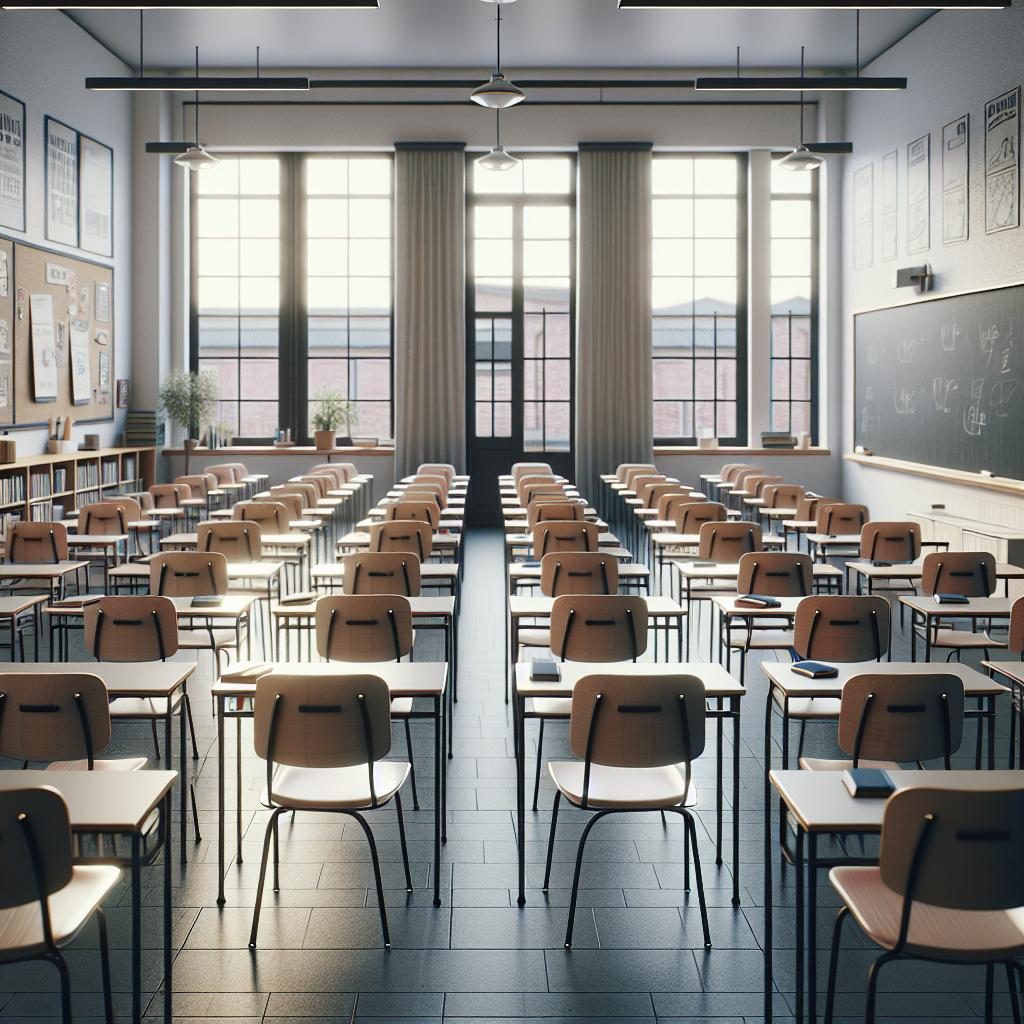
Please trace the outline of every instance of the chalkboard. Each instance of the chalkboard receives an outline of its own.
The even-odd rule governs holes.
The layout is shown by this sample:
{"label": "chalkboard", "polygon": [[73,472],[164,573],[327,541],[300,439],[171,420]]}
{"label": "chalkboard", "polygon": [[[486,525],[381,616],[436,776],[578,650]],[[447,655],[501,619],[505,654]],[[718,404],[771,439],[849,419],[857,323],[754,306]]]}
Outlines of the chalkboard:
{"label": "chalkboard", "polygon": [[968,472],[988,471],[1002,477],[1024,480],[1024,284],[938,298],[855,315],[854,441],[875,455]]}

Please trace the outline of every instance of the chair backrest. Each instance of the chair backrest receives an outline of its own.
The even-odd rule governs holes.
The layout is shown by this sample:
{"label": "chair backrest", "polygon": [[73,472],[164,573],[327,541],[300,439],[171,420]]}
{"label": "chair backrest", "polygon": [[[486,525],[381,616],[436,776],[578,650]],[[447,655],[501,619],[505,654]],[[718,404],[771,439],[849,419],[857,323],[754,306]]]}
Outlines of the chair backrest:
{"label": "chair backrest", "polygon": [[0,863],[5,864],[0,876],[0,909],[4,910],[21,906],[32,901],[39,901],[43,935],[52,938],[52,926],[49,915],[48,897],[67,886],[73,876],[72,839],[67,805],[58,791],[50,787],[33,787],[0,791]]}
{"label": "chair backrest", "polygon": [[421,592],[421,568],[418,556],[409,552],[380,552],[371,551],[355,553],[346,556],[343,563],[344,567],[343,588],[346,595],[390,594],[408,597],[419,596]]}
{"label": "chair backrest", "polygon": [[289,532],[291,522],[303,518],[305,509],[304,496],[293,493],[278,493],[269,495],[270,503],[280,504],[285,510],[289,526],[284,532]]}
{"label": "chair backrest", "polygon": [[456,473],[455,467],[450,464],[424,463],[419,466],[417,470],[417,477],[421,474],[435,476],[439,475],[444,477],[449,489],[454,481]]}
{"label": "chair backrest", "polygon": [[632,596],[565,595],[554,599],[551,612],[550,631],[551,650],[562,660],[594,662],[634,661],[646,651],[648,628],[647,605],[643,598]]}
{"label": "chair backrest", "polygon": [[251,520],[233,519],[198,523],[197,533],[197,550],[201,552],[220,552],[231,562],[258,562],[262,556],[262,528],[260,523]]}
{"label": "chair backrest", "polygon": [[1009,653],[1024,657],[1024,598],[1017,598],[1011,607],[1008,631],[1007,646]]}
{"label": "chair backrest", "polygon": [[581,521],[538,522],[532,529],[534,558],[541,559],[548,553],[567,551],[588,551],[593,552],[598,550],[600,531],[595,524]]}
{"label": "chair backrest", "polygon": [[134,497],[120,496],[108,498],[108,503],[116,506],[121,510],[124,522],[126,524],[142,521],[142,505],[139,499]]}
{"label": "chair backrest", "polygon": [[83,535],[112,535],[125,534],[127,521],[123,509],[116,503],[112,501],[105,501],[85,505],[79,512],[78,532]]}
{"label": "chair backrest", "polygon": [[429,525],[431,529],[436,529],[440,521],[440,510],[435,501],[402,500],[383,507],[385,521],[408,521],[421,522]]}
{"label": "chair backrest", "polygon": [[663,496],[674,494],[688,494],[691,489],[676,482],[668,481],[656,482],[645,486],[642,498],[644,508],[657,509]]}
{"label": "chair backrest", "polygon": [[820,503],[833,501],[831,499],[823,498],[814,495],[810,495],[806,494],[797,502],[795,519],[804,522],[816,522],[816,511]]}
{"label": "chair backrest", "polygon": [[750,464],[735,463],[723,468],[723,471],[719,474],[722,478],[722,482],[735,485],[738,479],[742,473],[751,471],[760,472],[759,468]]}
{"label": "chair backrest", "polygon": [[664,521],[675,521],[678,509],[685,505],[706,503],[706,498],[701,494],[690,492],[670,492],[661,496],[658,500],[658,507],[657,519]]}
{"label": "chair backrest", "polygon": [[446,496],[439,485],[417,483],[409,486],[402,494],[398,500],[409,502],[426,502],[436,505],[439,511],[444,510],[447,506]]}
{"label": "chair backrest", "polygon": [[[271,534],[284,534],[289,532],[291,519],[288,506],[285,500],[278,501],[249,501],[237,502],[232,509],[232,517],[234,521],[245,521],[258,524],[263,532]],[[298,498],[294,503],[298,505]]]}
{"label": "chair backrest", "polygon": [[989,552],[931,552],[923,558],[921,587],[924,594],[949,593],[960,594],[969,597],[990,597],[997,585],[995,558]]}
{"label": "chair backrest", "polygon": [[221,464],[206,467],[206,472],[215,477],[218,486],[226,484],[233,484],[240,481],[236,467],[232,464]]}
{"label": "chair backrest", "polygon": [[181,502],[192,497],[192,488],[187,484],[173,483],[175,484],[162,484],[152,485],[148,490],[153,500],[155,509],[180,507]]}
{"label": "chair backrest", "polygon": [[811,593],[813,585],[813,568],[811,558],[804,554],[773,551],[760,551],[741,555],[739,559],[739,572],[737,584],[737,593],[779,597],[804,597]]}
{"label": "chair backrest", "polygon": [[421,471],[413,476],[412,480],[408,482],[410,488],[419,487],[439,488],[444,497],[447,498],[450,484],[448,477],[444,475],[427,473]]}
{"label": "chair backrest", "polygon": [[432,552],[433,532],[429,523],[410,520],[391,520],[371,525],[369,549],[372,552],[403,552],[414,555],[422,562],[426,561]]}
{"label": "chair backrest", "polygon": [[699,502],[682,505],[676,508],[674,516],[677,532],[684,534],[699,534],[701,527],[706,523],[728,521],[727,513],[723,504],[716,502]]}
{"label": "chair backrest", "polygon": [[838,732],[839,747],[853,757],[855,768],[862,759],[916,762],[942,758],[946,768],[950,768],[950,758],[961,746],[964,724],[964,687],[960,677],[947,673],[903,675],[880,672],[852,676],[843,687]]}
{"label": "chair backrest", "polygon": [[747,553],[761,551],[763,547],[761,526],[747,522],[712,521],[704,522],[699,528],[698,558],[724,562],[738,562],[741,556]]}
{"label": "chair backrest", "polygon": [[68,556],[67,528],[61,522],[40,522],[20,521],[14,523],[9,527],[6,538],[6,560],[10,563],[32,564],[55,563],[66,560]]}
{"label": "chair backrest", "polygon": [[534,483],[526,482],[521,485],[519,491],[519,501],[521,506],[527,507],[539,498],[548,497],[562,501],[566,496],[564,486],[560,483],[548,481]]}
{"label": "chair backrest", "polygon": [[330,481],[324,474],[308,474],[296,477],[289,481],[289,483],[300,484],[307,484],[313,487],[315,496],[317,500],[327,497],[330,486]]}
{"label": "chair backrest", "polygon": [[637,497],[642,503],[642,507],[647,508],[652,507],[651,492],[657,488],[662,488],[672,486],[678,487],[678,483],[662,473],[640,478],[634,482]]}
{"label": "chair backrest", "polygon": [[645,487],[650,484],[661,483],[666,481],[667,477],[662,474],[645,472],[634,475],[629,489],[633,491],[638,499],[642,499]]}
{"label": "chair backrest", "polygon": [[865,523],[869,521],[869,513],[866,505],[841,502],[819,503],[816,508],[816,532],[830,536],[849,535],[859,535]]}
{"label": "chair backrest", "polygon": [[626,490],[633,490],[636,482],[639,478],[652,476],[658,474],[657,467],[652,464],[645,465],[636,465],[629,468],[625,473],[623,480]]}
{"label": "chair backrest", "polygon": [[191,496],[195,498],[206,498],[210,490],[215,489],[216,479],[212,474],[201,473],[179,476],[175,478],[175,483],[188,486],[192,492]]}
{"label": "chair backrest", "polygon": [[704,683],[694,675],[619,676],[608,674],[583,676],[573,687],[569,735],[572,753],[587,762],[619,768],[655,768],[681,764],[686,766],[703,752],[705,745],[706,700]]}
{"label": "chair backrest", "polygon": [[359,470],[355,464],[351,463],[332,463],[344,471],[346,475],[346,482],[350,482],[360,475]]}
{"label": "chair backrest", "polygon": [[777,475],[758,475],[748,482],[747,486],[752,492],[755,498],[762,498],[765,487],[783,483],[784,477]]}
{"label": "chair backrest", "polygon": [[888,651],[890,639],[890,605],[880,596],[811,595],[798,603],[794,627],[794,648],[801,658],[839,663],[878,660]]}
{"label": "chair backrest", "polygon": [[297,495],[301,498],[303,509],[315,506],[319,498],[318,489],[311,483],[296,483],[290,482],[284,485],[277,485],[270,488],[271,497],[281,494]]}
{"label": "chair backrest", "polygon": [[313,468],[308,475],[313,476],[321,476],[327,478],[329,489],[335,489],[343,487],[346,482],[346,477],[344,473],[338,466],[331,464],[317,466]]}
{"label": "chair backrest", "polygon": [[161,553],[153,557],[150,562],[150,592],[154,595],[172,597],[224,595],[228,588],[228,565],[226,557],[219,552],[181,551]]}
{"label": "chair backrest", "polygon": [[238,462],[224,464],[234,470],[235,474],[235,482],[243,482],[249,474],[245,464]]}
{"label": "chair backrest", "polygon": [[763,488],[760,496],[764,499],[764,508],[796,509],[805,492],[802,486],[793,484],[777,483],[770,483]]}
{"label": "chair backrest", "polygon": [[315,625],[318,654],[328,660],[365,663],[373,662],[398,661],[412,650],[413,636],[411,609],[407,598],[394,594],[346,594],[320,597],[316,605]]}
{"label": "chair backrest", "polygon": [[[366,674],[342,674],[340,667],[338,675],[271,672],[257,679],[254,712],[254,744],[256,755],[268,761],[268,770],[274,764],[314,768],[350,767],[374,762],[386,756],[391,747],[390,694],[386,683],[380,677]],[[329,800],[329,791],[325,791],[325,799]]]}
{"label": "chair backrest", "polygon": [[107,596],[84,606],[84,641],[86,649],[97,661],[118,662],[140,662],[164,660],[178,652],[178,632],[176,609],[168,597],[148,595]]}
{"label": "chair backrest", "polygon": [[642,464],[632,463],[625,463],[617,466],[615,473],[616,479],[621,483],[625,484],[627,481],[627,475],[632,471],[641,470],[639,471],[655,472],[656,468],[653,464],[647,463]]}
{"label": "chair backrest", "polygon": [[616,559],[598,552],[567,551],[547,554],[541,560],[541,591],[545,596],[556,597],[572,594],[612,595],[617,593],[619,582],[618,563]]}
{"label": "chair backrest", "polygon": [[759,467],[749,467],[740,470],[735,476],[733,483],[733,487],[735,491],[741,491],[750,495],[757,479],[764,475],[764,471]]}
{"label": "chair backrest", "polygon": [[59,760],[85,760],[91,770],[93,759],[110,743],[111,733],[108,692],[102,680],[97,676],[85,673],[21,674],[13,672],[0,677],[0,756],[14,760],[46,763]]}
{"label": "chair backrest", "polygon": [[511,471],[514,484],[517,485],[524,476],[535,475],[552,475],[552,469],[550,465],[546,463],[536,462],[522,462],[513,465]]}
{"label": "chair backrest", "polygon": [[532,529],[537,523],[555,521],[579,521],[584,519],[585,506],[580,502],[567,500],[565,501],[536,501],[530,504],[528,511],[527,523],[528,529]]}
{"label": "chair backrest", "polygon": [[[1018,870],[1024,853],[1024,789],[958,790],[937,787],[910,788],[895,793],[886,803],[883,819],[879,865],[882,882],[891,890],[914,902],[959,910],[993,911],[1014,909],[1024,905],[1024,875]],[[915,911],[908,915],[905,910],[900,920],[906,929]]]}
{"label": "chair backrest", "polygon": [[863,526],[860,537],[860,558],[874,561],[913,562],[918,558],[921,552],[921,530],[919,524],[912,522],[894,522],[870,521]]}

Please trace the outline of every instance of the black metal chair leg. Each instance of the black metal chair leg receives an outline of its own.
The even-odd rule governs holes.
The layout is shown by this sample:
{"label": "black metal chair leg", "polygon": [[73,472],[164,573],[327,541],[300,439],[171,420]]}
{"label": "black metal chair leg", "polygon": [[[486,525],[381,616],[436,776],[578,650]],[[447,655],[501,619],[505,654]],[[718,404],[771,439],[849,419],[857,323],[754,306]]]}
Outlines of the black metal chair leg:
{"label": "black metal chair leg", "polygon": [[705,948],[711,948],[712,944],[710,934],[706,902],[703,884],[702,875],[695,824],[692,814],[684,811],[683,816],[691,835],[691,842],[694,870],[696,880]]}
{"label": "black metal chair leg", "polygon": [[101,907],[95,911],[99,932],[99,936],[104,1007],[105,1024],[113,1024],[113,1011],[111,977],[108,936],[106,919]]}
{"label": "black metal chair leg", "polygon": [[824,1020],[824,1024],[832,1024],[834,1012],[835,992],[838,965],[841,943],[842,928],[848,915],[848,908],[844,906],[839,911],[834,925],[831,948]]}
{"label": "black metal chair leg", "polygon": [[1017,988],[1017,980],[1015,971],[1013,965],[1009,962],[1004,965],[1006,973],[1012,1016],[1014,1024],[1021,1024],[1021,1018],[1020,1003]]}
{"label": "black metal chair leg", "polygon": [[60,978],[62,1024],[72,1024],[70,981],[69,974],[66,962],[60,953],[55,952],[49,958],[57,970]]}
{"label": "black metal chair leg", "polygon": [[191,740],[193,756],[193,760],[199,760],[199,755],[197,745],[196,734],[193,719],[190,699],[187,693],[183,695],[183,701]]}
{"label": "black metal chair leg", "polygon": [[604,811],[596,813],[587,823],[579,841],[574,873],[565,941],[565,949],[571,948],[580,876],[585,845],[590,832],[596,823],[609,812]]}
{"label": "black metal chair leg", "polygon": [[276,894],[280,891],[279,872],[280,865],[279,844],[279,830],[278,823],[279,819],[276,815],[273,820],[273,865],[274,873],[273,890]]}
{"label": "black metal chair leg", "polygon": [[155,751],[155,757],[157,761],[161,761],[161,753],[158,734],[157,723],[156,718],[150,719],[152,735]]}
{"label": "black metal chair leg", "polygon": [[[363,817],[359,814],[352,812],[352,816],[361,826],[369,844],[375,880],[385,949],[390,951],[391,947],[379,860],[376,845],[371,829]],[[439,865],[434,870],[440,870]]]}
{"label": "black metal chair leg", "polygon": [[988,963],[985,968],[986,973],[985,994],[985,1007],[984,1016],[985,1024],[993,1024],[994,1016],[994,983],[995,965],[992,963]]}
{"label": "black metal chair leg", "polygon": [[194,783],[190,782],[191,808],[195,838],[195,842],[200,842],[202,838],[200,828],[198,810],[197,806],[195,788]]}
{"label": "black metal chair leg", "polygon": [[249,942],[249,949],[255,949],[267,867],[271,842],[275,829],[277,819],[285,808],[278,808],[273,811],[271,818],[268,822],[265,833],[261,863],[254,906],[254,913]]}
{"label": "black metal chair leg", "polygon": [[404,728],[408,758],[410,766],[410,779],[414,810],[419,810],[420,806],[418,796],[411,729],[410,719],[406,718],[404,721]]}
{"label": "black metal chair leg", "polygon": [[553,847],[555,839],[557,825],[558,813],[560,805],[561,791],[556,789],[552,810],[552,816],[548,847],[546,857],[546,866],[544,880],[542,888],[546,892],[549,887],[549,882],[553,856]]}
{"label": "black metal chair leg", "polygon": [[411,877],[403,812],[400,794],[395,793],[395,800],[401,849],[405,874],[407,891],[412,892],[413,886]]}
{"label": "black metal chair leg", "polygon": [[541,773],[543,745],[545,722],[545,718],[539,718],[539,727],[535,779],[532,810],[537,811],[540,780]]}
{"label": "black metal chair leg", "polygon": [[875,1024],[876,1020],[877,986],[879,974],[882,966],[894,958],[891,954],[884,954],[873,961],[869,968],[868,974],[867,995],[865,1014],[865,1024]]}

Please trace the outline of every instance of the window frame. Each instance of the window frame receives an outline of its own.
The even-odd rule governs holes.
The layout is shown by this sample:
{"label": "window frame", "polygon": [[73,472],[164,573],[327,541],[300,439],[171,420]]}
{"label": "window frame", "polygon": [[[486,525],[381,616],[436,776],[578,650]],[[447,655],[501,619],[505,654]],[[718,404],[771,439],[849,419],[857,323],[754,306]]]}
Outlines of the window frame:
{"label": "window frame", "polygon": [[[390,218],[389,256],[390,310],[386,318],[389,324],[388,356],[390,395],[388,399],[390,436],[394,437],[395,421],[395,159],[392,151],[301,151],[297,152],[237,152],[218,154],[225,159],[276,158],[280,165],[280,292],[278,348],[278,427],[290,429],[297,444],[311,445],[313,440],[308,428],[310,401],[308,374],[309,352],[309,320],[307,296],[306,177],[306,161],[313,158],[333,157],[341,159],[388,159],[391,165]],[[199,369],[199,335],[197,206],[200,195],[189,180],[189,250],[190,254],[189,333],[188,366],[193,373]],[[272,438],[239,435],[233,438],[233,444],[256,445],[271,443]],[[351,365],[347,365],[347,390],[351,383]],[[350,338],[344,358],[350,364]]]}
{"label": "window frame", "polygon": [[[716,434],[718,445],[729,447],[744,447],[748,440],[750,391],[749,380],[749,190],[750,158],[746,151],[715,151],[697,152],[654,150],[651,159],[708,159],[735,158],[737,166],[737,185],[735,196],[737,207],[736,244],[737,253],[735,325],[736,345],[736,432],[731,436]],[[698,439],[694,436],[654,436],[655,447],[696,447]],[[676,318],[659,316],[651,309],[652,336],[651,367],[652,376],[659,360],[677,358],[670,356],[656,356],[653,344],[653,327],[658,320]],[[652,220],[651,244],[653,249],[654,240],[653,203],[656,198],[672,198],[651,192]],[[715,408],[715,421],[717,426],[719,404],[730,400],[717,398],[717,393],[711,400]],[[652,398],[652,409],[661,402],[687,401],[683,399],[656,399]],[[692,374],[696,372],[696,354],[689,357],[693,367]],[[693,192],[692,198],[717,198]],[[698,400],[695,393],[690,400],[695,407]],[[694,323],[699,317],[694,311],[690,316]],[[718,356],[716,344],[714,360],[717,367]],[[651,288],[655,278],[652,265]],[[696,408],[692,419],[696,425]]]}
{"label": "window frame", "polygon": [[[773,325],[776,315],[773,311],[770,293],[773,270],[771,263],[771,244],[774,239],[771,229],[771,205],[775,200],[808,202],[810,209],[811,236],[809,240],[811,251],[809,333],[809,357],[797,357],[809,364],[810,397],[809,403],[811,446],[818,446],[820,438],[820,274],[821,240],[820,203],[822,168],[810,173],[811,192],[775,192],[772,186],[772,166],[769,166],[768,195],[769,208],[768,257],[768,287],[769,291],[768,330],[769,391],[768,400],[768,422],[774,430],[775,382],[774,368],[777,361],[789,362],[789,398],[777,400],[780,404],[785,402],[789,412],[789,428],[792,432],[792,376],[793,372],[792,333],[790,328],[789,356],[774,355]],[[786,152],[772,152],[771,165],[786,156]]]}
{"label": "window frame", "polygon": [[[570,187],[566,193],[478,193],[473,190],[473,166],[480,153],[466,153],[465,229],[467,261],[465,286],[466,340],[466,420],[468,441],[479,449],[512,450],[525,456],[574,457],[576,436],[576,328],[578,205],[578,155],[574,150],[526,154],[526,160],[568,159],[570,164]],[[525,238],[523,228],[524,209],[529,206],[568,206],[569,210],[569,399],[569,449],[525,448],[525,374],[527,358],[525,354],[525,311],[523,260]],[[478,437],[476,431],[476,321],[481,315],[493,321],[506,318],[505,312],[477,313],[476,295],[474,210],[486,206],[511,206],[513,213],[513,248],[511,329],[511,435]],[[543,396],[546,386],[546,374],[541,373]],[[546,363],[546,358],[530,357],[531,361]],[[494,423],[494,400],[492,396],[492,430]],[[543,407],[547,404],[542,396],[537,402]]]}

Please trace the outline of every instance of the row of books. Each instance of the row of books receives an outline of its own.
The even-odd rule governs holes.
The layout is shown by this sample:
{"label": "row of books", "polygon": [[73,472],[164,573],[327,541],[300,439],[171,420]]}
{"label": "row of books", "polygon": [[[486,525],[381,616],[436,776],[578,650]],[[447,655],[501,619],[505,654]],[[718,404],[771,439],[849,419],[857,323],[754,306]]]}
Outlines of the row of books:
{"label": "row of books", "polygon": [[30,475],[30,498],[36,498],[46,497],[52,494],[50,472],[45,468],[38,470],[33,470]]}
{"label": "row of books", "polygon": [[7,505],[25,501],[25,482],[24,477],[21,473],[8,476],[0,476],[0,504]]}
{"label": "row of books", "polygon": [[108,460],[104,460],[101,467],[102,473],[102,483],[105,485],[117,484],[119,481],[119,471],[118,460],[116,458]]}
{"label": "row of books", "polygon": [[84,462],[77,465],[77,489],[80,491],[88,487],[98,487],[99,483],[99,468],[97,464],[93,462]]}
{"label": "row of books", "polygon": [[54,493],[61,493],[68,490],[67,475],[67,467],[60,466],[53,469],[53,485]]}

